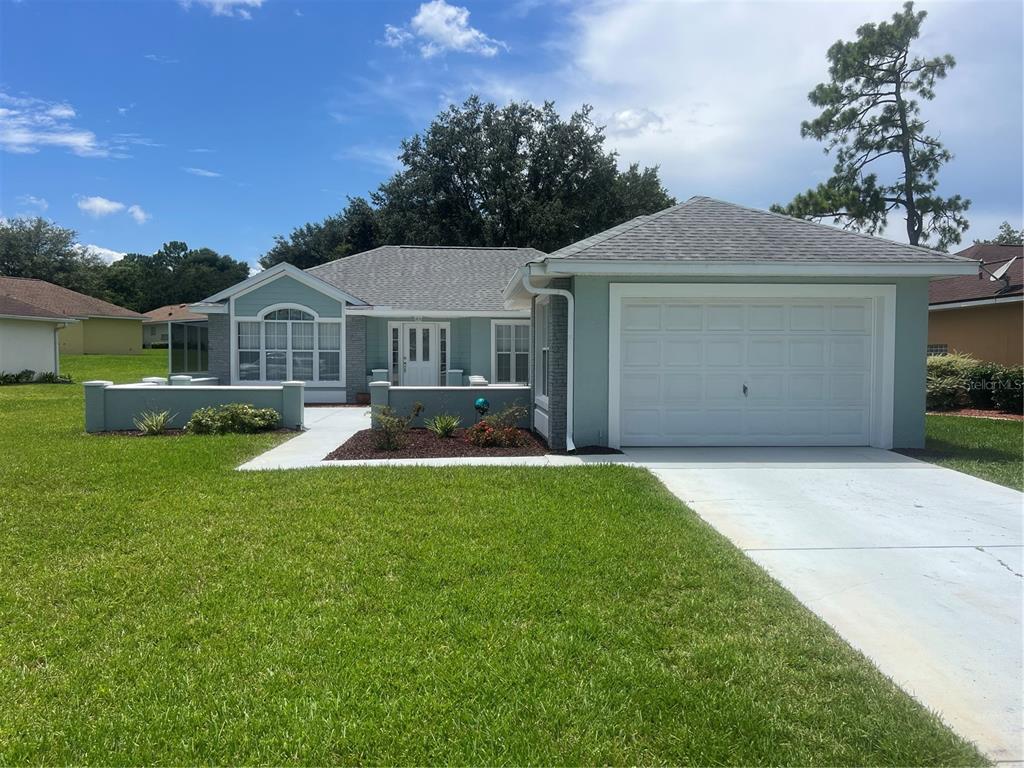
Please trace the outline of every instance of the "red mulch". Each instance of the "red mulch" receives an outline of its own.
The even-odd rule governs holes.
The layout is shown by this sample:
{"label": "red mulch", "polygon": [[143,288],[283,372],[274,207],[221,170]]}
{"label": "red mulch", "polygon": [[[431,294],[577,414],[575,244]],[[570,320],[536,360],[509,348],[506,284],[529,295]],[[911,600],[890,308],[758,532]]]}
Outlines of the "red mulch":
{"label": "red mulch", "polygon": [[384,451],[377,448],[377,431],[366,428],[356,433],[343,444],[326,456],[324,460],[395,459],[412,458],[489,457],[537,456],[547,454],[548,450],[538,437],[528,430],[518,430],[523,438],[522,445],[514,447],[478,447],[465,440],[465,430],[459,429],[452,438],[441,438],[426,429],[412,429],[407,432],[405,446],[398,451]]}
{"label": "red mulch", "polygon": [[1024,414],[1006,412],[990,410],[966,408],[952,411],[928,412],[931,415],[946,415],[987,418],[999,420],[1024,421]]}

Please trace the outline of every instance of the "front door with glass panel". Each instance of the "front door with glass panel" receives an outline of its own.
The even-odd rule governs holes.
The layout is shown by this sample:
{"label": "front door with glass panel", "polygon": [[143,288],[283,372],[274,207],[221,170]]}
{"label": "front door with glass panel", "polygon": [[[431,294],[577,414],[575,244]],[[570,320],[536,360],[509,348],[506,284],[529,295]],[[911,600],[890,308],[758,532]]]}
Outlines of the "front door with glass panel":
{"label": "front door with glass panel", "polygon": [[400,384],[407,386],[436,386],[439,382],[439,375],[437,346],[437,329],[436,324],[403,323],[401,327],[402,349],[402,364],[400,374]]}

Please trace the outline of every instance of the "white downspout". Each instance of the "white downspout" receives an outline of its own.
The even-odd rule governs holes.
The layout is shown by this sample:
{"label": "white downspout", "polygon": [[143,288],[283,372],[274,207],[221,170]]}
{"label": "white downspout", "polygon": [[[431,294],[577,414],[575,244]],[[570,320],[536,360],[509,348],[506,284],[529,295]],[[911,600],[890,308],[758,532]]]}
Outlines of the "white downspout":
{"label": "white downspout", "polygon": [[566,451],[574,451],[573,428],[574,374],[574,298],[572,293],[566,289],[543,288],[533,286],[530,282],[530,273],[528,268],[522,279],[522,284],[524,289],[532,295],[551,295],[564,297],[567,302],[567,346],[566,407]]}

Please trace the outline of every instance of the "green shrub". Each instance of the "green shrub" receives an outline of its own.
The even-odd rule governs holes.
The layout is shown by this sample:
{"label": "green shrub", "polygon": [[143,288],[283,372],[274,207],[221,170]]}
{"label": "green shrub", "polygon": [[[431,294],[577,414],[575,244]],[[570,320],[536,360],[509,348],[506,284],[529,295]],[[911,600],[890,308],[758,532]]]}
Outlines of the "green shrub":
{"label": "green shrub", "polygon": [[401,449],[406,443],[407,433],[413,420],[423,411],[422,403],[416,402],[407,416],[400,416],[389,406],[378,407],[375,412],[376,430],[376,445],[379,450],[394,451]]}
{"label": "green shrub", "polygon": [[37,375],[35,379],[35,383],[55,384],[68,384],[73,383],[73,378],[69,375],[58,374],[53,372],[42,372]]}
{"label": "green shrub", "polygon": [[1020,366],[1002,367],[995,376],[993,382],[992,399],[995,407],[1007,412],[1020,413],[1024,412],[1024,367]]}
{"label": "green shrub", "polygon": [[957,354],[928,356],[927,361],[926,406],[928,410],[936,411],[957,409],[965,406],[969,402],[967,393],[971,372],[978,363],[970,355]]}
{"label": "green shrub", "polygon": [[512,447],[521,445],[524,441],[523,433],[516,426],[518,422],[528,414],[528,408],[518,403],[513,403],[501,410],[482,419],[467,430],[465,439],[470,443],[479,447]]}
{"label": "green shrub", "polygon": [[162,435],[166,432],[173,417],[170,412],[165,410],[160,412],[148,411],[141,414],[133,420],[136,427],[143,435],[149,436]]}
{"label": "green shrub", "polygon": [[25,369],[16,374],[17,383],[28,383],[32,382],[35,377],[35,371],[30,369]]}
{"label": "green shrub", "polygon": [[979,361],[970,368],[967,375],[966,394],[970,405],[975,408],[982,409],[990,409],[994,407],[993,396],[996,380],[1003,369],[999,364],[983,361]]}
{"label": "green shrub", "polygon": [[442,413],[435,416],[431,419],[426,421],[425,425],[428,430],[440,438],[451,438],[461,423],[460,417],[453,414]]}
{"label": "green shrub", "polygon": [[249,404],[233,403],[224,405],[197,409],[192,415],[185,427],[186,432],[199,435],[237,433],[256,433],[277,428],[280,423],[280,414],[272,408],[257,408]]}

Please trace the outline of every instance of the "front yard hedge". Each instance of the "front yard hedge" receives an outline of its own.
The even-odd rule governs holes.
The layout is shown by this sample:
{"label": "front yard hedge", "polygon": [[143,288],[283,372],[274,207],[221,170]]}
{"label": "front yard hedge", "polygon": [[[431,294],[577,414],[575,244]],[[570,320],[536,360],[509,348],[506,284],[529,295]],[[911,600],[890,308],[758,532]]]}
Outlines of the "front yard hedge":
{"label": "front yard hedge", "polygon": [[1004,366],[990,362],[977,360],[967,354],[956,353],[952,354],[928,356],[927,361],[926,403],[928,411],[946,411],[969,407],[983,410],[994,409],[1009,412],[1020,413],[1024,407],[1024,369],[1020,366]]}

